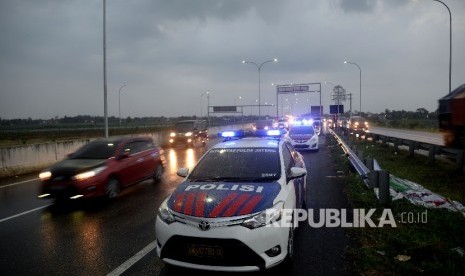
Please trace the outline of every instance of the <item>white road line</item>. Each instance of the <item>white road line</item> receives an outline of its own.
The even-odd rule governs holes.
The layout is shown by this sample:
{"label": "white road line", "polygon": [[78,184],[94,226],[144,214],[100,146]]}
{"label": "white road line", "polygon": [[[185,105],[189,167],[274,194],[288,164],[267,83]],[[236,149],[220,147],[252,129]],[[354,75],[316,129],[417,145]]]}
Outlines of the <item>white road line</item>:
{"label": "white road line", "polygon": [[127,270],[133,265],[136,263],[142,258],[156,248],[156,241],[153,241],[153,242],[149,244],[144,248],[133,256],[107,275],[108,276],[118,276],[125,272]]}
{"label": "white road line", "polygon": [[39,180],[39,178],[34,178],[36,179],[32,179],[24,181],[14,183],[1,186],[0,187],[0,188],[4,188],[18,185],[33,181]]}
{"label": "white road line", "polygon": [[53,204],[49,204],[49,205],[42,206],[28,211],[23,212],[19,214],[14,215],[3,219],[0,219],[0,223],[1,223],[8,220],[24,215],[25,215],[29,213],[37,211],[48,207],[52,205]]}

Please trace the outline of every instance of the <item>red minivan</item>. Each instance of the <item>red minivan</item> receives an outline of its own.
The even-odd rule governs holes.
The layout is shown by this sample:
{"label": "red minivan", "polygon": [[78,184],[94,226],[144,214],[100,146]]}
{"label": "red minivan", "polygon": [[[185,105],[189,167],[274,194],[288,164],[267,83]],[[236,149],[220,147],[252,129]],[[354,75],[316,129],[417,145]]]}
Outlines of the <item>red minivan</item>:
{"label": "red minivan", "polygon": [[165,162],[162,149],[155,145],[150,137],[115,137],[106,139],[100,139],[90,142],[71,154],[65,159],[42,171],[39,175],[41,185],[38,198],[72,199],[105,196],[109,198],[115,198],[123,188],[150,178],[155,182],[160,182],[163,173]]}

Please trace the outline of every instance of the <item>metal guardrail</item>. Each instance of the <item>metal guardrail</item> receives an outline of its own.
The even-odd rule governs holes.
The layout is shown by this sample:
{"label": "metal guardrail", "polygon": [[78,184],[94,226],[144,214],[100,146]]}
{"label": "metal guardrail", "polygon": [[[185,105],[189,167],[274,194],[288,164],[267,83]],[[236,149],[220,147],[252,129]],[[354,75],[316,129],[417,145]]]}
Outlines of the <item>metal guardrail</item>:
{"label": "metal guardrail", "polygon": [[368,182],[370,170],[364,163],[363,161],[359,159],[357,155],[345,142],[342,138],[338,136],[334,130],[330,129],[330,132],[335,138],[348,158],[354,168],[361,177],[364,182],[368,187]]}
{"label": "metal guardrail", "polygon": [[349,160],[352,166],[357,172],[366,186],[374,191],[378,198],[378,203],[384,206],[389,206],[391,199],[390,195],[390,191],[389,178],[390,176],[388,171],[378,170],[370,170],[365,164],[357,155],[334,130],[330,129],[330,132],[335,138]]}
{"label": "metal guardrail", "polygon": [[435,161],[436,156],[439,155],[445,156],[451,159],[455,160],[455,163],[458,170],[463,170],[465,162],[465,151],[460,149],[449,148],[445,146],[427,142],[390,136],[389,135],[370,132],[365,135],[365,140],[369,137],[375,142],[379,141],[383,144],[391,143],[396,151],[400,146],[404,146],[408,148],[409,154],[410,156],[414,156],[416,150],[423,150],[428,153],[427,156],[431,162]]}

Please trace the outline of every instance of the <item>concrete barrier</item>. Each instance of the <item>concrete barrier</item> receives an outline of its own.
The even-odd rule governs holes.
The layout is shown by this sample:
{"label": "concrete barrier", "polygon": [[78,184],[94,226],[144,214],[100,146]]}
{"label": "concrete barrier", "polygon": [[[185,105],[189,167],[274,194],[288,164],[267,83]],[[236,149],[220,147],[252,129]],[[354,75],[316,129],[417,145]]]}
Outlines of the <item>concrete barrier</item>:
{"label": "concrete barrier", "polygon": [[[19,146],[0,148],[0,178],[10,177],[22,174],[37,172],[58,161],[63,159],[68,155],[84,145],[94,139],[81,139],[79,140],[61,141]],[[139,135],[148,136],[152,138],[156,144],[165,145],[169,138],[169,133],[165,131],[143,134],[137,134]],[[241,128],[243,125],[235,125],[231,126],[213,127],[208,129],[210,136],[215,137],[218,132],[228,129],[234,129]],[[243,127],[250,127],[252,124],[247,124]]]}

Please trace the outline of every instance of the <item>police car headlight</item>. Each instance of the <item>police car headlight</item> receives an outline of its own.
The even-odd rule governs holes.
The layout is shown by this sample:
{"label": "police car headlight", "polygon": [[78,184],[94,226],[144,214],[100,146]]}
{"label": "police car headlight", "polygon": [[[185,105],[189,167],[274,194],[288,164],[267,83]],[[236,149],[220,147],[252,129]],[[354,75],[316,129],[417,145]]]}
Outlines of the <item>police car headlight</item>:
{"label": "police car headlight", "polygon": [[273,208],[267,209],[255,215],[254,216],[244,220],[241,225],[250,229],[255,229],[280,220],[281,218],[282,213],[284,205],[284,202],[281,201],[277,203],[272,207]]}
{"label": "police car headlight", "polygon": [[192,132],[188,132],[184,134],[186,135],[184,136],[189,137],[193,135],[193,133]]}
{"label": "police car headlight", "polygon": [[168,207],[167,204],[168,199],[161,204],[161,205],[159,209],[158,215],[161,220],[168,224],[175,222],[175,220]]}

